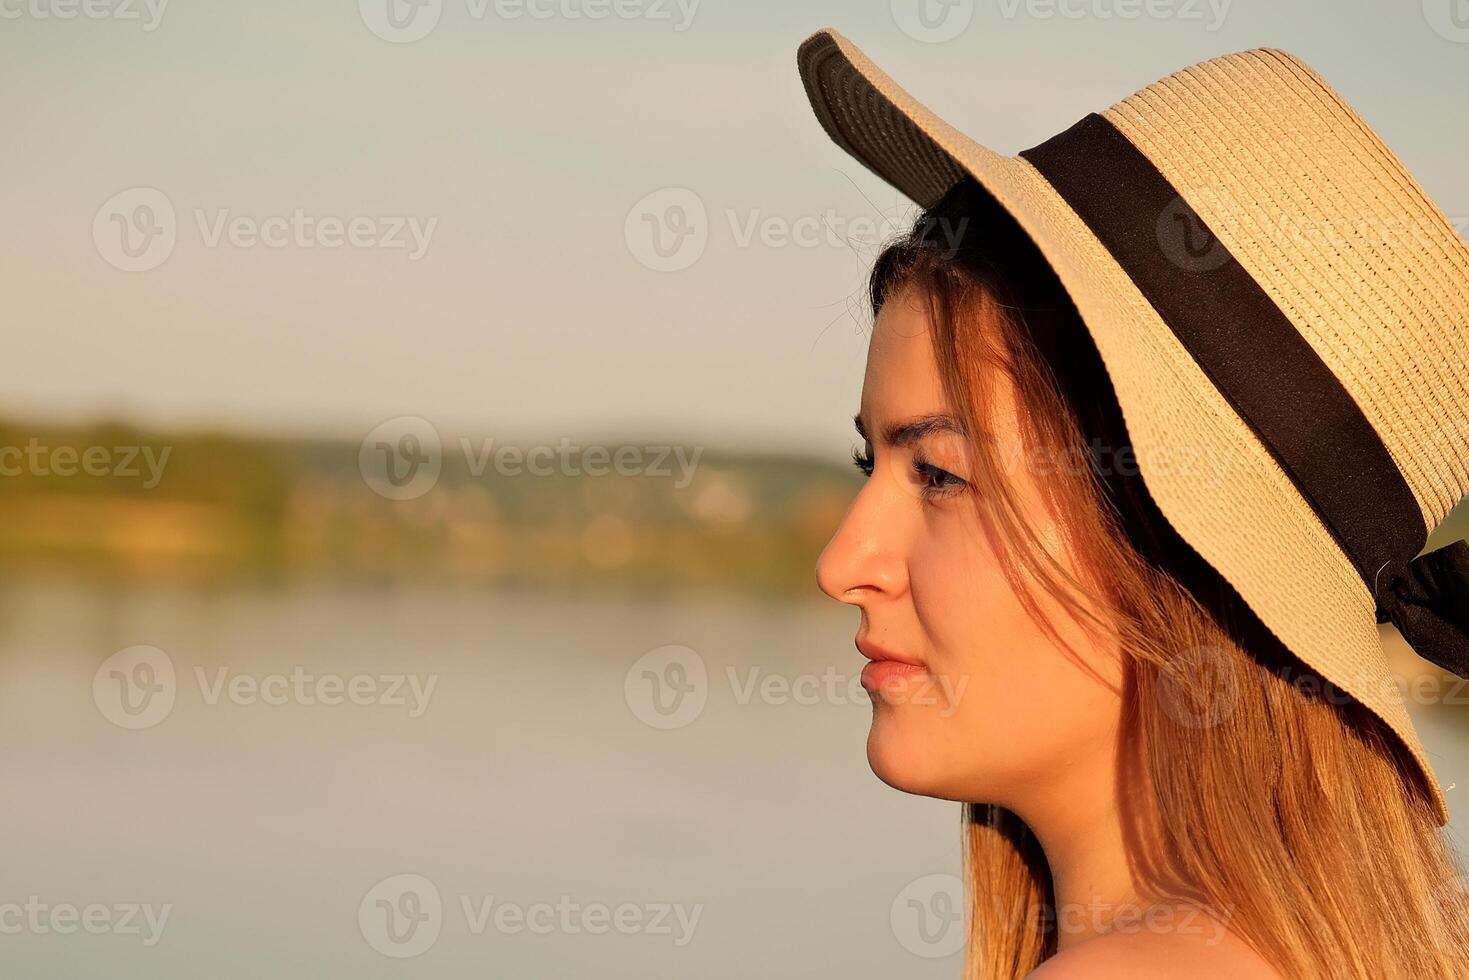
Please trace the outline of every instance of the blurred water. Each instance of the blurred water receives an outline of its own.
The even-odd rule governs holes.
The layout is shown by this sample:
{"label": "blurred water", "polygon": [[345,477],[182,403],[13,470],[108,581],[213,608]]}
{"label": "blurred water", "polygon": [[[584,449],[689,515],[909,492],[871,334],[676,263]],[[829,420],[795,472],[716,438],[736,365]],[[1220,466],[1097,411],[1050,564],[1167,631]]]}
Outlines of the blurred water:
{"label": "blurred water", "polygon": [[[954,976],[959,960],[942,945],[895,934],[890,917],[899,892],[919,877],[958,867],[957,807],[891,792],[867,771],[863,748],[869,706],[844,698],[744,697],[752,669],[789,678],[861,666],[851,643],[856,614],[828,603],[796,605],[691,596],[665,602],[349,588],[197,591],[28,584],[0,589],[0,764],[6,856],[0,907],[0,949],[4,976],[90,978],[256,977],[379,978]],[[299,668],[310,677],[409,674],[438,677],[426,710],[391,704],[264,703],[217,688],[220,667],[262,679]],[[659,730],[638,719],[624,693],[628,670],[643,653],[670,643],[696,650],[710,676],[706,707],[683,728]],[[108,720],[93,693],[94,674],[110,654],[141,643],[165,652],[177,683],[174,707],[155,726],[129,731]],[[441,900],[437,938],[415,958],[390,958],[369,941],[401,953],[417,896],[387,895],[398,929],[390,938],[377,892],[362,923],[358,909],[375,885],[399,874],[423,875]],[[141,912],[124,923],[125,906],[172,907],[157,942]],[[92,913],[95,936],[80,925],[87,905],[107,906]],[[624,934],[604,917],[622,907]],[[99,702],[116,714],[105,680]]]}
{"label": "blurred water", "polygon": [[[843,685],[861,663],[850,646],[855,614],[826,602],[794,605],[719,597],[584,600],[500,593],[331,588],[186,590],[29,583],[0,587],[0,752],[6,861],[0,892],[0,950],[6,976],[88,978],[298,977],[335,978],[955,977],[960,961],[947,898],[959,860],[956,806],[893,793],[869,774],[862,751],[869,709]],[[112,674],[149,681],[116,659],[93,681],[112,653],[150,644],[155,689],[172,676],[176,700],[158,719],[120,713]],[[705,706],[662,716],[639,696],[648,664],[656,676],[681,679],[642,655],[673,643],[672,663],[707,671]],[[1447,784],[1464,768],[1463,740],[1442,718],[1420,719]],[[417,718],[408,685],[387,696],[395,674],[436,684]],[[355,674],[364,702],[319,703],[348,690]],[[294,676],[343,688],[291,687]],[[252,681],[287,703],[265,704]]]}

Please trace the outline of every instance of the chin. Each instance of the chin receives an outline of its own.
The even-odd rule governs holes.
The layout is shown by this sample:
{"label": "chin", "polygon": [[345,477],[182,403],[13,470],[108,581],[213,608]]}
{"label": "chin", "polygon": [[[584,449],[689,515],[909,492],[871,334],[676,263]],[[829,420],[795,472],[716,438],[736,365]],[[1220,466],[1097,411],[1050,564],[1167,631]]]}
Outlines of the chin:
{"label": "chin", "polygon": [[867,759],[874,774],[887,785],[904,793],[958,802],[1001,803],[1018,781],[1025,781],[1024,765],[1035,763],[1000,733],[976,731],[961,737],[951,720],[940,718],[910,705],[875,705],[867,743]]}
{"label": "chin", "polygon": [[958,799],[951,784],[954,773],[932,749],[942,741],[934,738],[926,719],[905,718],[903,709],[880,705],[875,707],[872,724],[867,741],[867,757],[873,773],[885,784],[902,792],[945,799]]}

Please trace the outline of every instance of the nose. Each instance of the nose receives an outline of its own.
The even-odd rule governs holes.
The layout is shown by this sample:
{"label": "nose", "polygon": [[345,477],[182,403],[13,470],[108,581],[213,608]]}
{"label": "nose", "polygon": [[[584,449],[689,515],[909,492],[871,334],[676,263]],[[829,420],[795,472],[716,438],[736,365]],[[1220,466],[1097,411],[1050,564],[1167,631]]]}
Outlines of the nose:
{"label": "nose", "polygon": [[901,595],[907,587],[905,536],[905,522],[900,509],[907,496],[883,485],[889,481],[870,478],[853,501],[841,523],[819,557],[816,568],[817,583],[825,594],[838,601],[858,605],[880,598]]}

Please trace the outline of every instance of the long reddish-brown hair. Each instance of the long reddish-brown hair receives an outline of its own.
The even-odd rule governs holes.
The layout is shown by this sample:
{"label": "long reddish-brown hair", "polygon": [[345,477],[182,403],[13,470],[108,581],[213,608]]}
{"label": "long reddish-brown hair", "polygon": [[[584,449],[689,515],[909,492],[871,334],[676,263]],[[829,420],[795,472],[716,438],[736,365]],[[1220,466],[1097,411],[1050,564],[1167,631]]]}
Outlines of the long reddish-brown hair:
{"label": "long reddish-brown hair", "polygon": [[[1140,892],[1156,902],[1205,908],[1289,978],[1444,978],[1469,976],[1469,908],[1452,849],[1438,825],[1426,790],[1398,740],[1375,716],[1297,661],[1160,515],[1129,456],[1126,426],[1099,355],[1067,293],[1031,240],[981,186],[965,179],[878,256],[868,290],[874,314],[888,297],[911,288],[927,304],[938,366],[949,401],[972,437],[971,498],[1017,597],[1057,643],[1065,642],[1033,597],[1042,588],[1079,624],[1122,650],[1125,682],[1116,764],[1128,857]],[[973,802],[963,807],[970,934],[966,973],[971,980],[1009,980],[1023,976],[1056,951],[1058,937],[1050,875],[1036,838],[1013,811]],[[1021,439],[1030,454],[1085,464],[1051,467],[1043,486],[1079,575],[1071,575],[1021,515],[1018,493],[985,430],[997,370],[1005,372],[1019,396]]]}

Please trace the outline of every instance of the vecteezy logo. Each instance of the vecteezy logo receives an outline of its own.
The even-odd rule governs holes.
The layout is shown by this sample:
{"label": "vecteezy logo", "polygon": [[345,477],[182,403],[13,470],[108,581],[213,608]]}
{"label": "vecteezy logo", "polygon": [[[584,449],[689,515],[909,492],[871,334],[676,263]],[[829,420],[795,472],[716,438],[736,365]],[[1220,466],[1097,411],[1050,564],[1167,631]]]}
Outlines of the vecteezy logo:
{"label": "vecteezy logo", "polygon": [[1197,730],[1211,728],[1228,719],[1234,710],[1239,693],[1231,654],[1226,650],[1212,644],[1186,648],[1174,659],[1177,669],[1163,672],[1158,681],[1158,695],[1164,712],[1180,726]]}
{"label": "vecteezy logo", "polygon": [[361,934],[373,949],[385,956],[397,959],[416,957],[431,948],[439,938],[443,923],[442,899],[437,888],[428,878],[418,874],[398,874],[380,881],[365,894],[358,908],[358,921]]}
{"label": "vecteezy logo", "polygon": [[442,14],[443,0],[358,0],[359,12],[363,21],[370,31],[381,39],[394,43],[411,43],[426,37],[437,25]]}
{"label": "vecteezy logo", "polygon": [[417,498],[428,492],[437,483],[442,467],[442,445],[437,431],[431,423],[420,417],[402,416],[382,422],[365,437],[359,449],[359,469],[364,480],[373,491],[386,498],[399,501]]}
{"label": "vecteezy logo", "polygon": [[94,216],[92,232],[95,246],[103,259],[116,268],[130,272],[147,271],[158,267],[171,255],[177,240],[177,223],[174,209],[169,199],[162,191],[148,187],[136,187],[119,192],[103,203]]}
{"label": "vecteezy logo", "polygon": [[637,718],[651,727],[664,730],[682,728],[698,718],[707,703],[708,691],[707,669],[702,657],[692,649],[678,645],[667,645],[645,653],[632,664],[625,677],[624,693],[626,703]]}
{"label": "vecteezy logo", "polygon": [[1460,43],[1469,43],[1469,0],[1423,0],[1423,11],[1425,19],[1434,31],[1446,39]]}
{"label": "vecteezy logo", "polygon": [[961,949],[965,941],[962,883],[956,875],[945,873],[936,873],[919,878],[902,889],[893,901],[890,912],[890,923],[894,936],[907,951],[924,958],[940,958],[952,955]]}
{"label": "vecteezy logo", "polygon": [[907,35],[918,41],[928,43],[941,43],[955,38],[969,26],[974,12],[974,0],[891,0],[891,11],[894,22]]}
{"label": "vecteezy logo", "polygon": [[1177,196],[1161,211],[1157,224],[1157,238],[1164,255],[1173,264],[1184,271],[1205,272],[1220,268],[1231,259],[1229,251],[1182,196]]}
{"label": "vecteezy logo", "polygon": [[173,710],[177,692],[176,674],[171,658],[162,650],[154,646],[140,645],[126,648],[111,655],[98,668],[93,677],[93,701],[107,720],[120,727],[133,730],[150,728],[162,722]]}
{"label": "vecteezy logo", "polygon": [[702,255],[709,240],[709,223],[705,206],[697,194],[687,188],[664,188],[646,195],[634,205],[625,219],[624,236],[629,251],[640,264],[653,271],[672,272],[690,268]]}

